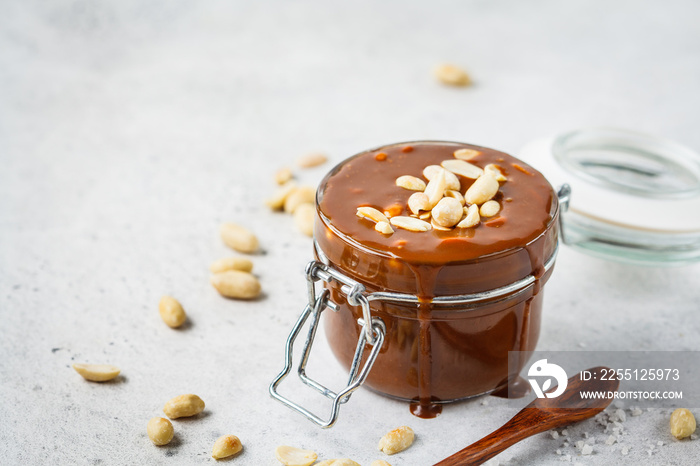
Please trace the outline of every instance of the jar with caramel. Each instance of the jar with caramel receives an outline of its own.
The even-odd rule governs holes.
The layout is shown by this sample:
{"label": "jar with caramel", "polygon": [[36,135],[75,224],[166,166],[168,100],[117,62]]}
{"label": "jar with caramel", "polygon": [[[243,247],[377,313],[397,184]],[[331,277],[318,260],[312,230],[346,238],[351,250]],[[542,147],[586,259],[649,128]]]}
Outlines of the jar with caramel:
{"label": "jar with caramel", "polygon": [[[337,419],[339,406],[361,384],[383,395],[407,401],[416,416],[434,417],[443,404],[505,389],[518,374],[508,367],[508,351],[534,351],[539,334],[544,285],[552,272],[557,247],[559,204],[557,195],[540,172],[506,153],[462,143],[428,141],[394,144],[358,154],[342,162],[328,173],[318,188],[314,240],[315,260],[308,265],[309,303],[287,341],[287,366],[269,387],[271,395],[325,428]],[[278,384],[291,370],[293,341],[309,317],[311,326],[298,372],[304,382],[334,401],[330,418],[326,421],[276,392]],[[349,386],[337,393],[306,377],[304,368],[318,324],[322,321],[333,354],[351,372]]]}

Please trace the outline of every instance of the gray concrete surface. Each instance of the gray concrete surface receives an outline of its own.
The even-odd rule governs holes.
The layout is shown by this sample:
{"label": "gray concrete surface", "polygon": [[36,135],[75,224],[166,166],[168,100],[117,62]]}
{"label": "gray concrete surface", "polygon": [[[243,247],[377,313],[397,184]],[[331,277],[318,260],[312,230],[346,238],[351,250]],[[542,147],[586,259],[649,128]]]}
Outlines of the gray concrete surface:
{"label": "gray concrete surface", "polygon": [[[289,444],[315,449],[322,458],[350,457],[364,465],[382,457],[375,444],[387,430],[406,423],[414,428],[418,439],[410,449],[387,460],[393,465],[430,465],[495,429],[522,407],[525,401],[482,398],[450,406],[435,420],[415,419],[403,404],[361,389],[343,410],[338,426],[324,432],[269,398],[266,386],[282,366],[283,341],[304,303],[303,267],[311,257],[311,241],[294,230],[290,217],[269,213],[261,204],[273,187],[272,172],[310,150],[326,151],[335,162],[373,145],[422,138],[468,141],[513,152],[533,138],[590,125],[620,126],[666,136],[700,150],[700,33],[697,1],[610,1],[255,2],[121,1],[1,2],[0,27],[0,464],[211,464],[210,449],[219,434],[239,435],[246,449],[229,464],[274,465],[274,446]],[[546,292],[540,349],[556,350],[700,350],[700,267],[649,269],[609,263],[564,248]],[[623,444],[632,447],[628,454],[597,441],[590,457],[546,434],[524,441],[493,460],[497,464],[560,464],[562,459],[583,464],[699,464],[698,441],[675,442],[667,430],[669,408],[626,419]],[[266,296],[250,304],[222,299],[209,285],[208,263],[229,253],[216,235],[222,221],[239,221],[258,233],[266,253],[253,257]],[[175,422],[177,438],[170,447],[155,448],[146,437],[145,425],[171,396],[197,392],[208,404],[204,416]],[[466,67],[476,83],[469,89],[445,88],[434,81],[430,69],[445,60]],[[75,361],[120,365],[124,375],[111,384],[86,383],[69,366]],[[163,293],[180,299],[192,323],[175,332],[160,322],[156,304]],[[322,340],[311,363],[323,380],[340,380],[343,375]],[[568,430],[574,442],[586,433],[602,438],[602,427],[589,420]],[[329,165],[300,174],[309,183],[317,183]]]}

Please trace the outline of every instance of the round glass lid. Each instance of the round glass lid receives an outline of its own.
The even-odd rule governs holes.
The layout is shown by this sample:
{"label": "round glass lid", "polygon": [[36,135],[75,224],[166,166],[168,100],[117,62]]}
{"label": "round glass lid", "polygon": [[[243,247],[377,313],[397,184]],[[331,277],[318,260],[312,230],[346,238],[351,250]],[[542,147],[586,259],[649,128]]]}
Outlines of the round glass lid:
{"label": "round glass lid", "polygon": [[550,138],[536,140],[525,146],[518,156],[542,172],[554,186],[567,183],[571,186],[569,209],[562,216],[562,236],[565,244],[595,255],[620,261],[651,265],[666,265],[681,264],[700,260],[700,154],[677,143],[648,135],[620,129],[594,128],[573,131]]}

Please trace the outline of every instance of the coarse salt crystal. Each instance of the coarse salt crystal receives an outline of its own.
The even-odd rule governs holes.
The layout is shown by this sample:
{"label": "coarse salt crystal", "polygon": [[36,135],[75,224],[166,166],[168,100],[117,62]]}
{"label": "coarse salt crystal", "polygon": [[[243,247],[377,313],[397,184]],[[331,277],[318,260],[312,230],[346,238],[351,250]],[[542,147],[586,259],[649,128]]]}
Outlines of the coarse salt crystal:
{"label": "coarse salt crystal", "polygon": [[626,446],[623,446],[621,450],[622,455],[627,455],[629,452],[630,447]]}
{"label": "coarse salt crystal", "polygon": [[606,439],[605,444],[608,445],[613,445],[616,441],[616,437],[613,435],[611,435]]}
{"label": "coarse salt crystal", "polygon": [[636,417],[637,416],[641,416],[639,415],[643,414],[643,410],[638,407],[634,407],[631,411],[632,416]]}
{"label": "coarse salt crystal", "polygon": [[557,439],[559,436],[558,432],[556,430],[552,430],[550,433],[550,434],[553,439]]}

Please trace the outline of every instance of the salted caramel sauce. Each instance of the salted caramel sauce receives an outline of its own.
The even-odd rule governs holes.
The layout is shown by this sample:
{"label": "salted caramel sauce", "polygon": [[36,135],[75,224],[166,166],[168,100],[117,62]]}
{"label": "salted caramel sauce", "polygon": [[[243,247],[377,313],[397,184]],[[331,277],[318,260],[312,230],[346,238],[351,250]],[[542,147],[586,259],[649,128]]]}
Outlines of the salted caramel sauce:
{"label": "salted caramel sauce", "polygon": [[[545,263],[556,247],[556,227],[553,221],[556,201],[551,186],[535,169],[503,152],[466,144],[421,142],[387,146],[355,156],[335,168],[326,176],[318,197],[319,220],[316,224],[315,239],[332,265],[366,286],[368,292],[389,291],[417,295],[419,303],[415,309],[382,303],[373,304],[373,313],[380,315],[387,325],[387,341],[367,382],[370,387],[394,397],[413,400],[411,412],[422,417],[435,417],[441,409],[437,402],[463,398],[505,387],[506,379],[497,388],[495,382],[487,382],[505,371],[508,350],[532,351],[539,333],[540,289]],[[469,161],[482,168],[490,163],[497,164],[507,178],[494,198],[501,206],[500,212],[474,228],[414,232],[396,228],[392,235],[384,235],[374,230],[374,223],[354,215],[358,206],[370,206],[384,212],[403,205],[403,215],[407,215],[406,202],[412,192],[395,185],[396,178],[405,174],[423,178],[423,168],[454,158],[453,152],[462,148],[476,149],[481,153]],[[521,300],[508,304],[490,303],[472,310],[468,321],[451,320],[462,310],[437,306],[432,301],[435,296],[469,294],[505,286],[530,274],[536,276],[536,283]],[[348,313],[338,312],[327,320],[326,331],[336,356],[347,365],[357,339],[356,309]],[[337,287],[329,286],[332,300],[346,306],[345,298]],[[460,176],[461,194],[465,193],[474,180]]]}

